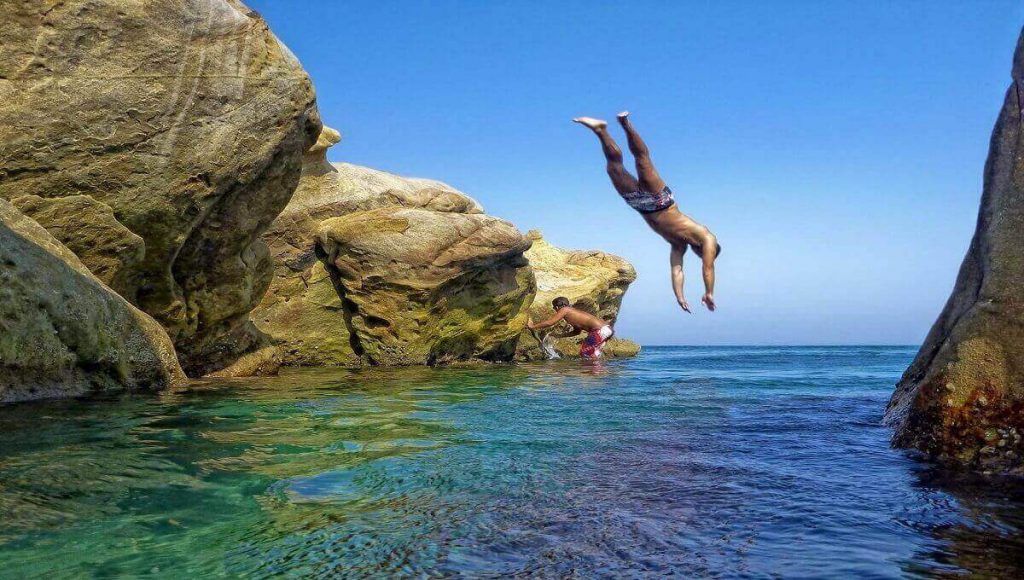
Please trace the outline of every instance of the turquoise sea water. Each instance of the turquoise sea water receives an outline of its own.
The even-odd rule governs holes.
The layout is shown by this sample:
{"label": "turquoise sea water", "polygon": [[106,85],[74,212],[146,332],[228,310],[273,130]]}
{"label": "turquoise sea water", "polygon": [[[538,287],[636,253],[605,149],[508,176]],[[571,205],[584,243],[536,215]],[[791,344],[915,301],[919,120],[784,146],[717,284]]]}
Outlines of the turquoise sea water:
{"label": "turquoise sea water", "polygon": [[1012,486],[991,486],[943,477],[927,465],[888,447],[889,432],[879,421],[893,385],[915,352],[912,348],[870,347],[647,348],[639,358],[594,365],[569,361],[469,369],[291,370],[276,378],[201,382],[184,392],[103,400],[30,404],[0,408],[0,577],[299,577],[450,576],[630,577],[664,575],[730,577],[909,577],[950,576],[1021,577],[1024,570],[1024,493]]}

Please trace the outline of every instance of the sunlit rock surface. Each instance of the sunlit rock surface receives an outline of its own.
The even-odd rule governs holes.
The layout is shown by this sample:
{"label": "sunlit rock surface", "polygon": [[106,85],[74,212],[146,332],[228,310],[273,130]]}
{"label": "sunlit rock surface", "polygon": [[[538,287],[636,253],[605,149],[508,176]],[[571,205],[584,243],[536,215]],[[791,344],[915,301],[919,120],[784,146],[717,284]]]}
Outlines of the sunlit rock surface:
{"label": "sunlit rock surface", "polygon": [[963,263],[952,294],[914,361],[900,381],[885,416],[896,429],[894,441],[899,446],[918,448],[940,461],[985,471],[1024,474],[1024,269],[1024,133],[1021,126],[1024,113],[1024,37],[1022,33],[1014,59],[1011,84],[992,136],[976,231]]}
{"label": "sunlit rock surface", "polygon": [[0,402],[79,396],[100,392],[124,390],[157,390],[183,383],[185,377],[178,364],[171,341],[160,325],[101,283],[77,257],[37,223],[20,213],[8,202],[0,199]]}
{"label": "sunlit rock surface", "polygon": [[113,220],[144,241],[142,258],[128,251],[116,268],[123,281],[111,279],[134,303],[161,322],[175,342],[182,365],[192,376],[222,369],[261,344],[247,318],[270,284],[274,265],[260,234],[286,205],[299,178],[303,153],[314,143],[320,129],[311,82],[295,58],[272,34],[261,17],[236,0],[71,0],[60,2],[5,0],[0,8],[0,198],[87,196],[111,208]]}
{"label": "sunlit rock surface", "polygon": [[533,274],[523,254],[531,244],[511,223],[481,214],[466,214],[397,207],[387,207],[324,220],[317,235],[317,249],[341,298],[343,311],[351,334],[354,353],[374,365],[438,364],[477,359],[493,361],[511,360],[535,291]]}
{"label": "sunlit rock surface", "polygon": [[[636,279],[636,272],[630,263],[622,258],[600,251],[569,251],[558,248],[547,242],[539,231],[533,230],[528,235],[534,244],[525,255],[534,270],[537,284],[537,294],[530,311],[535,321],[543,320],[553,315],[551,303],[554,298],[561,296],[568,298],[574,307],[587,311],[613,324],[617,320],[623,297],[630,284]],[[562,324],[549,330],[543,330],[536,333],[524,332],[519,344],[518,358],[528,360],[547,358],[541,350],[539,340],[549,333],[559,333],[569,328]],[[606,346],[604,352],[606,356],[635,356],[641,350],[638,344],[616,335]],[[554,340],[554,348],[561,356],[578,356],[581,336]]]}
{"label": "sunlit rock surface", "polygon": [[438,212],[481,213],[482,209],[476,201],[446,184],[433,180],[403,177],[370,168],[344,163],[330,164],[326,158],[326,150],[340,141],[339,132],[325,126],[318,140],[305,157],[301,181],[290,203],[263,235],[275,262],[275,274],[270,289],[252,316],[256,326],[280,344],[285,364],[315,366],[354,366],[365,362],[355,352],[342,302],[323,264],[314,256],[315,236],[323,221],[355,212],[394,206],[420,208]]}

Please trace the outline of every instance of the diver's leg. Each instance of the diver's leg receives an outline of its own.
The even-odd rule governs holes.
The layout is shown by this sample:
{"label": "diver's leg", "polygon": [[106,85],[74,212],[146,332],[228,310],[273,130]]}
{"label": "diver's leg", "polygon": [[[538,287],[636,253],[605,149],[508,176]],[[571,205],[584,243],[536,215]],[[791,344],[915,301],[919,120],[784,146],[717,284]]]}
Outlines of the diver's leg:
{"label": "diver's leg", "polygon": [[625,167],[623,163],[623,155],[621,150],[607,131],[607,122],[587,117],[581,117],[572,120],[591,129],[599,138],[607,163],[607,172],[617,192],[621,194],[631,193],[637,191],[639,187],[639,182]]}
{"label": "diver's leg", "polygon": [[628,117],[629,113],[625,111],[618,115],[618,119],[626,133],[629,147],[635,159],[636,168],[640,187],[643,191],[654,194],[660,194],[666,188],[666,184],[659,175],[651,159],[649,149],[632,125]]}

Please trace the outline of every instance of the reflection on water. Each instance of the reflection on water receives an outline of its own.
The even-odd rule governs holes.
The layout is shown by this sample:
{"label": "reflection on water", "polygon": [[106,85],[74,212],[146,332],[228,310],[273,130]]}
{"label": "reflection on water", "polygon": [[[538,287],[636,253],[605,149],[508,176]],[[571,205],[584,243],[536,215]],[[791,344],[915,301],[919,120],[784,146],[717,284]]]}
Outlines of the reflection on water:
{"label": "reflection on water", "polygon": [[865,347],[857,348],[726,348],[648,349],[639,359],[590,365],[569,361],[465,369],[294,370],[275,378],[199,382],[181,392],[98,401],[33,404],[0,408],[0,554],[10,577],[144,575],[311,576],[397,574],[654,575],[912,576],[977,575],[1021,577],[1024,548],[1024,494],[1020,488],[946,479],[887,445],[888,433],[879,423],[881,409],[913,349]]}

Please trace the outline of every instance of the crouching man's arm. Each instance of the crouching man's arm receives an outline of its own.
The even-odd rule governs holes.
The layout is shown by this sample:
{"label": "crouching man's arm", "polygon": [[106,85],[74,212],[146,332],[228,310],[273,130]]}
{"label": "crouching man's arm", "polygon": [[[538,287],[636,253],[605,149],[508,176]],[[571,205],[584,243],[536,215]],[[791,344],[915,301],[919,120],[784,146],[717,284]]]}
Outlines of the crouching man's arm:
{"label": "crouching man's arm", "polygon": [[567,308],[561,308],[555,315],[548,319],[538,323],[534,323],[532,319],[528,319],[527,328],[533,330],[539,330],[553,326],[563,319],[567,312]]}
{"label": "crouching man's arm", "polygon": [[569,330],[559,333],[549,335],[556,339],[567,338],[578,335],[582,332],[582,329],[574,327],[570,327]]}

